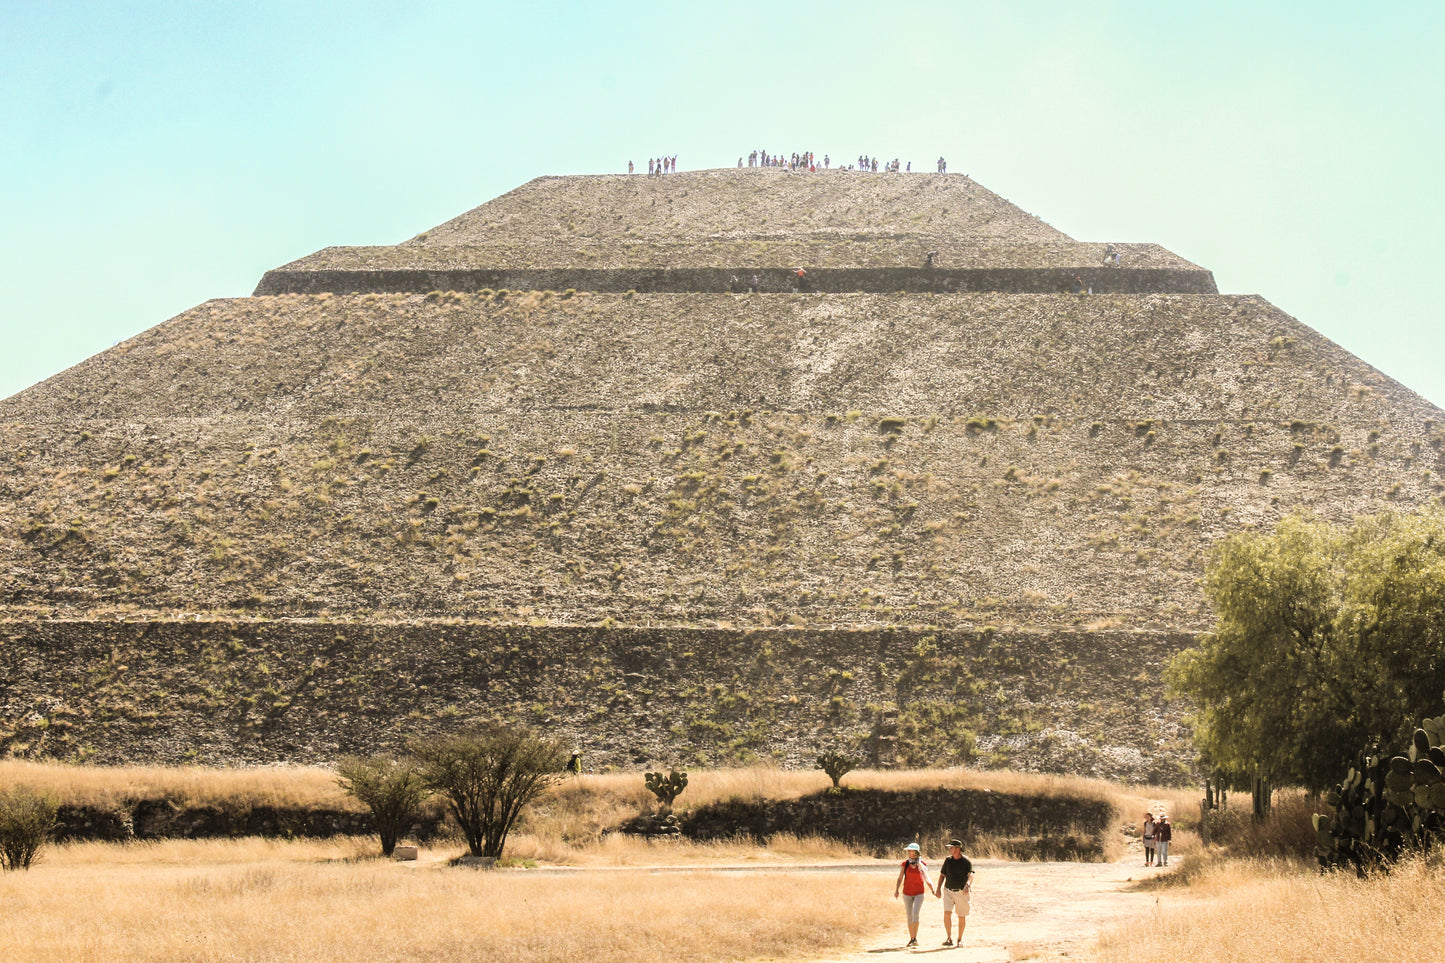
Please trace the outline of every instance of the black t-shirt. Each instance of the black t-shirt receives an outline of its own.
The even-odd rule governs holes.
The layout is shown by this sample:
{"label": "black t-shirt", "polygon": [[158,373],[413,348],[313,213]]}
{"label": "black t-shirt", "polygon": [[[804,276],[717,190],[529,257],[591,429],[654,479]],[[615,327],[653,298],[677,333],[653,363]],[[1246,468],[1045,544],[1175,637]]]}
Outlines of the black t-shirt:
{"label": "black t-shirt", "polygon": [[945,887],[951,890],[961,890],[968,882],[969,877],[973,871],[971,862],[965,855],[958,858],[950,856],[943,861],[941,869]]}

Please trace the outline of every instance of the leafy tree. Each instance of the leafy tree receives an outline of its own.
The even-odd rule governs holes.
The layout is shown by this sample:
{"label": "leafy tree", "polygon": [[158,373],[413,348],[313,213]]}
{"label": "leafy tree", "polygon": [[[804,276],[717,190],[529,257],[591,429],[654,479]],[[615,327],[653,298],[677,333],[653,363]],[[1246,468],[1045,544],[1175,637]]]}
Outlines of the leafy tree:
{"label": "leafy tree", "polygon": [[0,790],[0,857],[6,870],[28,869],[37,857],[42,846],[48,840],[56,825],[57,805],[54,799],[23,786]]}
{"label": "leafy tree", "polygon": [[338,781],[343,791],[361,801],[371,812],[380,840],[383,857],[391,857],[398,841],[415,820],[421,805],[432,792],[423,781],[418,760],[384,755],[375,755],[368,757],[347,756],[337,763]]}
{"label": "leafy tree", "polygon": [[1340,528],[1301,512],[1283,519],[1273,533],[1240,532],[1218,545],[1207,568],[1206,589],[1218,621],[1198,647],[1179,653],[1166,675],[1174,691],[1195,700],[1195,740],[1204,764],[1241,782],[1252,776],[1320,790],[1337,780],[1339,770],[1361,745],[1393,742],[1412,731],[1412,722],[1437,705],[1445,688],[1445,515],[1435,509],[1415,515],[1387,513],[1359,518],[1347,528]]}
{"label": "leafy tree", "polygon": [[471,855],[500,858],[508,835],[523,808],[561,776],[570,753],[557,742],[525,731],[498,727],[478,732],[417,740],[410,746],[422,763],[422,778],[427,787],[444,797],[467,842]]}

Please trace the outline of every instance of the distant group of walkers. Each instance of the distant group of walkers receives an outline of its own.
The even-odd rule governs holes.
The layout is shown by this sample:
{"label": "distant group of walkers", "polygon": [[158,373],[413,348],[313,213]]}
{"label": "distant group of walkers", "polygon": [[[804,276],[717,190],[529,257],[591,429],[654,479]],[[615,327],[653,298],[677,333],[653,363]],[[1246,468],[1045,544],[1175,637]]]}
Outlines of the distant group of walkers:
{"label": "distant group of walkers", "polygon": [[1141,829],[1141,833],[1145,854],[1146,866],[1155,866],[1157,854],[1157,865],[1164,866],[1168,864],[1168,856],[1169,844],[1172,838],[1172,827],[1168,821],[1167,815],[1162,814],[1156,819],[1152,812],[1146,811]]}
{"label": "distant group of walkers", "polygon": [[[905,906],[909,936],[907,947],[916,947],[921,911],[925,893],[930,893],[943,900],[944,947],[961,945],[970,905],[971,886],[974,874],[972,863],[963,853],[960,839],[951,839],[948,845],[949,855],[944,860],[935,883],[928,881],[928,866],[921,856],[920,846],[914,842],[905,846],[906,859],[902,863],[895,885],[895,898],[902,898]],[[953,935],[952,917],[956,914],[958,918],[956,942]]]}

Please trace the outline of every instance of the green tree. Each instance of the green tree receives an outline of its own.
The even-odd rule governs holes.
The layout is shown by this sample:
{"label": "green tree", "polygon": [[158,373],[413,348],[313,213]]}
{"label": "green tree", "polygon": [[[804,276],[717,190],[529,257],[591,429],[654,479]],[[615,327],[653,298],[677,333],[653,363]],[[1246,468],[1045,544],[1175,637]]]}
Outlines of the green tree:
{"label": "green tree", "polygon": [[1360,518],[1344,529],[1302,512],[1283,519],[1272,533],[1241,532],[1221,542],[1210,559],[1205,586],[1218,621],[1198,647],[1179,653],[1166,674],[1173,690],[1194,700],[1195,741],[1203,763],[1242,784],[1253,777],[1320,790],[1337,780],[1340,769],[1362,745],[1393,742],[1412,730],[1413,721],[1438,704],[1445,687],[1445,515],[1435,509],[1415,515],[1388,513]]}
{"label": "green tree", "polygon": [[527,731],[498,727],[478,732],[417,740],[410,747],[421,761],[423,783],[446,799],[447,806],[462,831],[472,856],[501,858],[506,839],[523,808],[561,776],[570,753],[554,740],[539,737]]}
{"label": "green tree", "polygon": [[398,841],[415,820],[422,804],[432,792],[423,781],[418,760],[385,755],[375,755],[367,757],[347,756],[337,763],[338,782],[345,793],[356,798],[369,808],[380,840],[383,857],[391,857]]}

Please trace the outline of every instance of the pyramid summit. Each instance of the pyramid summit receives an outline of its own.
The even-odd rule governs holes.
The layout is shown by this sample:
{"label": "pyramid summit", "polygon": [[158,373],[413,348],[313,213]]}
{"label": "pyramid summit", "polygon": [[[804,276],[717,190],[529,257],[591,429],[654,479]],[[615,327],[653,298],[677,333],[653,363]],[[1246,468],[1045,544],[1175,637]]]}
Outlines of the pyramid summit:
{"label": "pyramid summit", "polygon": [[961,175],[739,169],[663,175],[542,177],[394,247],[329,248],[266,273],[252,297],[207,302],[1,403],[0,742],[9,752],[108,759],[309,760],[400,744],[410,735],[504,718],[567,735],[599,766],[773,759],[808,765],[819,748],[856,744],[878,764],[966,762],[1176,780],[1189,765],[1188,733],[1157,679],[1164,661],[1210,625],[1198,578],[1214,541],[1304,506],[1332,518],[1437,500],[1445,433],[1440,410],[1257,296],[1218,295],[1211,273],[1153,244],[1077,242]]}
{"label": "pyramid summit", "polygon": [[[540,178],[394,247],[330,248],[267,273],[255,294],[385,291],[501,287],[608,291],[765,292],[804,290],[812,293],[1005,291],[1054,293],[1082,285],[1099,293],[1131,291],[1217,293],[1211,273],[1155,245],[1080,244],[963,175],[873,175],[841,170],[806,173],[767,168],[695,172],[653,177],[613,175]],[[1118,249],[1117,263],[1106,256]]]}

